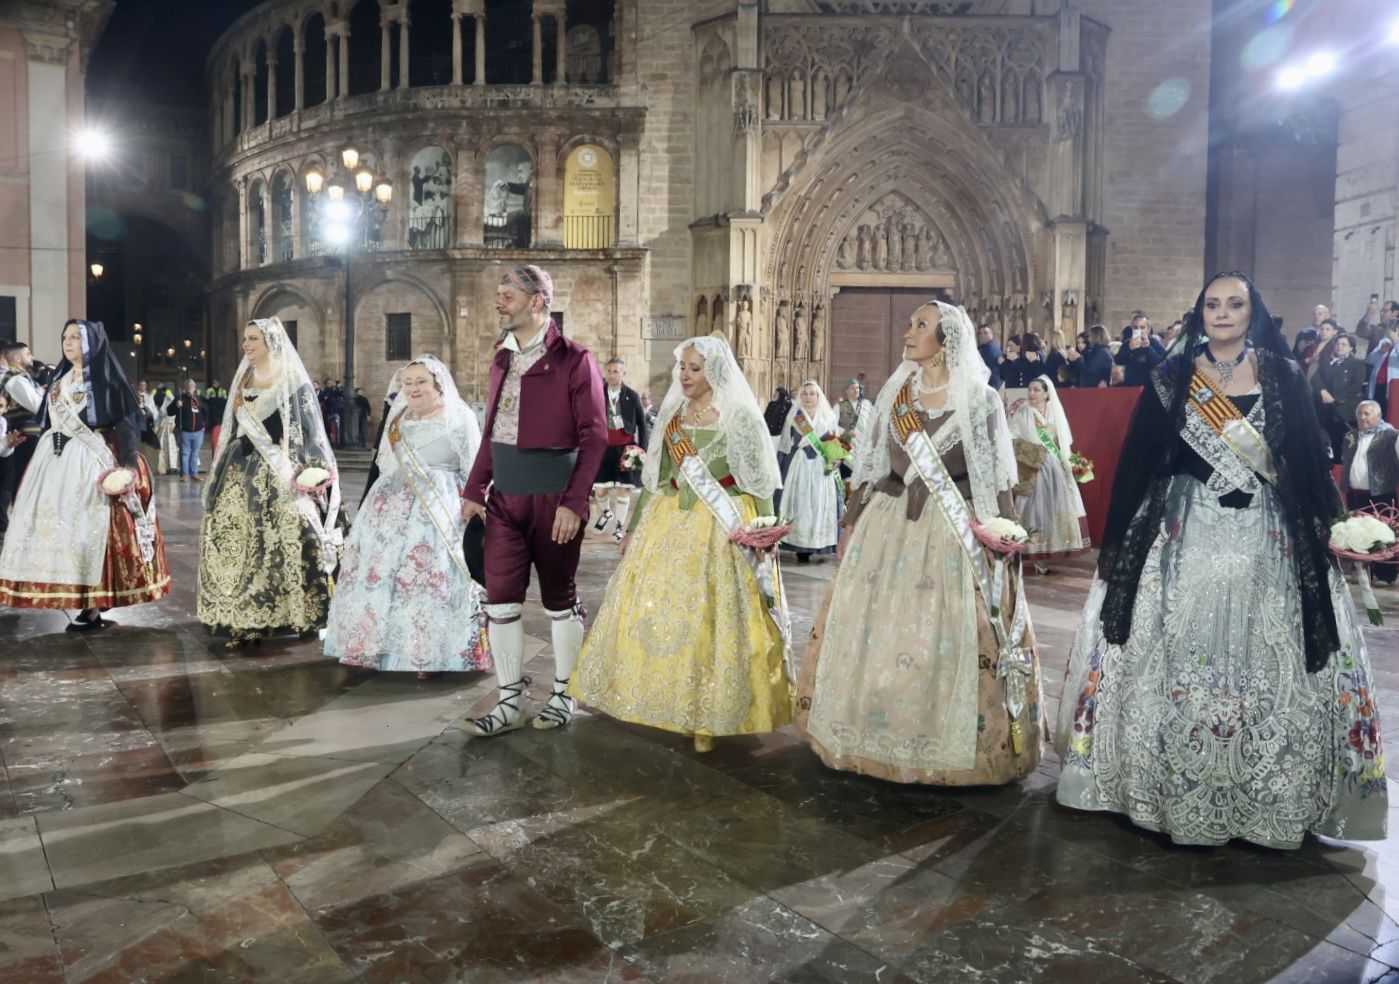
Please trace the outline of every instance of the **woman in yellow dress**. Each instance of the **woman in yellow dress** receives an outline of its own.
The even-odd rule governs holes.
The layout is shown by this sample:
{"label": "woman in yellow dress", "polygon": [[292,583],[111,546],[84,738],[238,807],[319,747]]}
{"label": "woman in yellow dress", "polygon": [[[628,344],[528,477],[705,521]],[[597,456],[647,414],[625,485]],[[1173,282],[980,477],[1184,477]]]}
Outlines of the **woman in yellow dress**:
{"label": "woman in yellow dress", "polygon": [[620,547],[622,558],[582,649],[570,693],[594,708],[618,719],[693,736],[698,752],[713,748],[713,737],[774,731],[792,721],[793,703],[788,618],[775,552],[759,553],[730,541],[731,534],[772,513],[772,494],[781,485],[776,457],[763,417],[727,343],[720,336],[688,339],[675,350],[677,362],[648,447],[640,502]]}

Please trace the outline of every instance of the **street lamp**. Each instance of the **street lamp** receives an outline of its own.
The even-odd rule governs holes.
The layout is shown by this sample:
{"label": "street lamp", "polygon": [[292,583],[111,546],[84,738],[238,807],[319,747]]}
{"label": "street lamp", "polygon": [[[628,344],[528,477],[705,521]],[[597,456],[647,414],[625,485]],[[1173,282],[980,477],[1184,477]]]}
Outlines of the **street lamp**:
{"label": "street lamp", "polygon": [[99,262],[94,262],[89,265],[90,272],[94,280],[100,280],[104,272],[105,268],[103,264]]}
{"label": "street lamp", "polygon": [[358,408],[353,399],[355,384],[355,330],[352,285],[352,258],[357,249],[369,249],[387,216],[393,193],[393,183],[367,166],[361,166],[361,154],[351,145],[341,151],[342,173],[330,178],[318,167],[308,168],[304,180],[312,205],[319,215],[323,238],[334,250],[341,251],[340,261],[345,271],[343,392],[345,396],[343,429],[339,442],[344,446],[348,435],[358,435]]}

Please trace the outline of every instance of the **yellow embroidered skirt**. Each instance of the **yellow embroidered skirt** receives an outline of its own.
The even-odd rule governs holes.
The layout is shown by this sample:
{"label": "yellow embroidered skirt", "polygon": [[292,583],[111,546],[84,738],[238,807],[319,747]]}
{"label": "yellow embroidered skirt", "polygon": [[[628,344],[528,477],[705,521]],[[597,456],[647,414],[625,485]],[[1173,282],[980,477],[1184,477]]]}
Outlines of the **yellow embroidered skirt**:
{"label": "yellow embroidered skirt", "polygon": [[[593,708],[618,719],[681,733],[718,736],[772,731],[792,721],[794,693],[783,658],[784,644],[747,562],[702,502],[684,511],[675,495],[661,494],[651,497],[611,582],[581,652],[569,692]],[[745,522],[757,515],[751,499],[744,495],[736,500]]]}

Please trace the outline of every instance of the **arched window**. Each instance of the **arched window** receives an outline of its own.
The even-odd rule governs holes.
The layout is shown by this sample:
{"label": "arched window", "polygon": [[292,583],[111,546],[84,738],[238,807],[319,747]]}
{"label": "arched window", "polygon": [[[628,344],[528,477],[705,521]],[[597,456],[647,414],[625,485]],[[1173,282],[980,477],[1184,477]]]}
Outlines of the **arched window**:
{"label": "arched window", "polygon": [[[451,0],[413,0],[411,7],[411,24],[409,38],[409,85],[414,86],[450,85],[452,78]],[[469,59],[464,55],[463,61],[474,60],[474,55]],[[470,45],[465,50],[475,51]]]}
{"label": "arched window", "polygon": [[229,70],[229,78],[233,94],[232,104],[233,108],[231,124],[231,136],[236,137],[243,129],[243,92],[241,68],[239,61],[235,56],[232,60]]}
{"label": "arched window", "polygon": [[485,0],[486,32],[486,82],[492,84],[526,84],[532,82],[532,22],[529,4],[511,0]]}
{"label": "arched window", "polygon": [[304,104],[307,108],[325,103],[326,99],[326,51],[325,20],[322,14],[316,13],[306,21],[303,44],[303,68]]}
{"label": "arched window", "polygon": [[377,0],[359,0],[349,14],[348,18],[350,35],[348,44],[349,58],[349,83],[348,96],[374,92],[380,88],[381,71],[380,16]]}
{"label": "arched window", "polygon": [[[303,206],[301,212],[301,227],[302,255],[307,256],[321,255],[322,245],[320,239],[320,220],[319,209],[313,205],[309,199],[303,199]],[[305,188],[305,172],[314,166],[321,169],[324,174],[326,166],[318,159],[313,158],[303,162],[301,176],[297,183],[297,189]]]}
{"label": "arched window", "polygon": [[268,259],[268,249],[266,219],[266,189],[263,181],[257,180],[251,186],[248,198],[249,219],[248,224],[250,238],[249,247],[250,258],[252,266],[260,266],[266,264]]}
{"label": "arched window", "polygon": [[446,249],[452,244],[452,168],[450,154],[440,147],[426,147],[417,151],[411,162],[408,182],[409,210],[408,249]]}
{"label": "arched window", "polygon": [[567,81],[573,83],[595,84],[610,82],[613,76],[613,40],[615,33],[615,0],[566,0]]}
{"label": "arched window", "polygon": [[272,199],[275,262],[288,262],[294,257],[293,195],[294,185],[290,171],[282,170],[277,175],[273,182]]}
{"label": "arched window", "polygon": [[254,56],[253,117],[254,125],[259,125],[267,122],[267,96],[269,80],[268,57],[268,50],[265,41],[259,41],[256,47]]}
{"label": "arched window", "polygon": [[275,71],[276,85],[275,116],[280,118],[291,113],[295,106],[295,55],[292,28],[284,27],[277,35],[275,49],[277,62]]}
{"label": "arched window", "polygon": [[563,243],[566,248],[599,249],[612,247],[615,237],[615,175],[612,157],[604,147],[586,143],[573,149],[565,160]]}
{"label": "arched window", "polygon": [[486,160],[484,190],[484,244],[491,248],[527,248],[531,242],[531,231],[534,169],[531,157],[523,146],[510,144],[500,146],[491,151]]}

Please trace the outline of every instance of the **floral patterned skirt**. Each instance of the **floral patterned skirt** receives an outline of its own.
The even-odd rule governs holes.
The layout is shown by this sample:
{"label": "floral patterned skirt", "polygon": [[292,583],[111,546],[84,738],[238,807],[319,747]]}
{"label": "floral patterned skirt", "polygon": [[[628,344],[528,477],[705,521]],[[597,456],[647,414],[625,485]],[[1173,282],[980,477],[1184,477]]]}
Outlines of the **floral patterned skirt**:
{"label": "floral patterned skirt", "polygon": [[1143,828],[1167,832],[1178,843],[1215,846],[1236,837],[1274,848],[1297,847],[1308,831],[1346,839],[1377,839],[1386,836],[1387,796],[1383,753],[1369,661],[1356,613],[1343,581],[1332,571],[1331,594],[1342,645],[1317,674],[1305,669],[1300,597],[1287,531],[1272,489],[1264,485],[1246,509],[1227,509],[1193,477],[1177,475],[1169,491],[1163,526],[1142,570],[1128,642],[1122,646],[1106,643],[1099,618],[1106,588],[1096,581],[1079,625],[1063,690],[1055,743],[1064,763],[1057,798],[1071,808],[1122,812]]}
{"label": "floral patterned skirt", "polygon": [[[341,561],[340,574],[330,609],[324,643],[325,654],[346,664],[388,671],[440,672],[490,669],[492,661],[480,646],[480,590],[458,566],[449,552],[455,548],[459,558],[464,524],[457,513],[446,533],[454,540],[449,544],[434,526],[427,511],[398,472],[377,481],[354,522]],[[453,476],[443,469],[429,472],[443,502],[455,504],[459,499]]]}
{"label": "floral patterned skirt", "polygon": [[[1039,662],[1034,661],[1027,705],[1019,720],[1020,748],[1012,739],[1003,683],[998,671],[998,647],[988,611],[975,584],[972,566],[935,501],[929,501],[918,520],[908,520],[905,499],[877,492],[857,521],[806,648],[798,690],[797,730],[828,766],[892,781],[944,785],[1002,784],[1025,776],[1039,764],[1041,751]],[[1001,603],[1006,612],[1013,610],[1018,571],[1009,571]],[[1034,633],[1028,621],[1023,646],[1034,652]]]}

